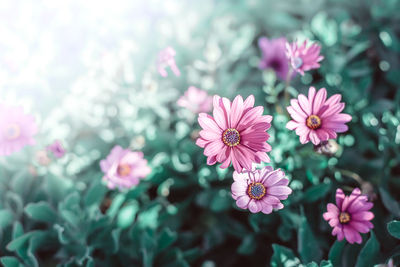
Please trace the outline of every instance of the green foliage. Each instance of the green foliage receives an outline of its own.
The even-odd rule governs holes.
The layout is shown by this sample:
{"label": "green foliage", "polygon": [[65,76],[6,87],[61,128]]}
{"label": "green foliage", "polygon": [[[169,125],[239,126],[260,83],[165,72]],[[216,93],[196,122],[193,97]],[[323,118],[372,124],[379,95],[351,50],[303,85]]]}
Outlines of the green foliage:
{"label": "green foliage", "polygon": [[[38,144],[12,156],[0,158],[0,262],[7,267],[24,266],[269,266],[277,267],[304,266],[372,266],[392,259],[399,266],[400,238],[400,100],[400,57],[399,0],[329,0],[311,1],[299,0],[277,1],[205,1],[179,1],[180,12],[163,16],[164,5],[148,5],[148,12],[152,14],[147,30],[139,30],[128,40],[107,53],[90,51],[95,55],[106,54],[111,58],[103,61],[96,57],[70,90],[63,92],[45,87],[37,94],[54,100],[49,108],[40,101],[29,101],[40,114],[41,133],[37,137]],[[216,165],[208,166],[202,150],[194,144],[199,130],[195,115],[176,105],[177,99],[192,85],[231,99],[238,94],[244,97],[254,94],[257,105],[264,106],[264,113],[274,116],[269,135],[271,166],[285,170],[293,192],[284,202],[285,208],[268,215],[239,210],[231,196],[232,168],[222,170]],[[346,104],[345,112],[352,115],[349,131],[338,135],[338,151],[331,155],[322,155],[315,152],[311,144],[302,145],[295,133],[284,128],[287,122],[285,91],[292,97],[306,92],[309,86],[326,87],[329,95],[339,93]],[[321,44],[324,57],[320,68],[295,77],[288,88],[272,71],[257,69],[261,54],[256,42],[261,35],[272,38],[284,36],[289,40],[308,38]],[[333,203],[336,189],[341,188],[348,194],[355,187],[361,188],[374,202],[374,231],[363,235],[362,245],[338,241],[331,234],[332,229],[322,216],[328,203]],[[143,152],[153,172],[135,187],[127,191],[110,190],[103,184],[99,163],[116,144]],[[156,71],[155,60],[158,52],[169,44],[177,50],[176,61],[183,75],[161,78]],[[55,138],[64,139],[68,154],[62,159],[51,158],[49,165],[39,163],[36,153]],[[128,26],[135,29],[141,25],[140,21]],[[174,13],[174,5],[166,11]]]}

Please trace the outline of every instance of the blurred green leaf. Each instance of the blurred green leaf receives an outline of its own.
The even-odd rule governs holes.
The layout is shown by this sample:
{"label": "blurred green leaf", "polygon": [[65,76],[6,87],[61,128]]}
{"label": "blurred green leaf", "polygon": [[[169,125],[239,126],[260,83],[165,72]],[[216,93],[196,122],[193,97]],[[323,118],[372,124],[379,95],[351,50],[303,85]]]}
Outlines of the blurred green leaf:
{"label": "blurred green leaf", "polygon": [[393,220],[387,224],[387,229],[390,234],[394,237],[398,239],[400,239],[400,221]]}
{"label": "blurred green leaf", "polygon": [[4,228],[11,224],[13,220],[13,213],[8,210],[2,209],[4,210],[0,210],[0,228]]}
{"label": "blurred green leaf", "polygon": [[356,267],[370,266],[379,262],[380,254],[380,245],[378,241],[375,236],[374,232],[372,231],[371,230],[369,240],[366,242],[359,255],[358,255]]}
{"label": "blurred green leaf", "polygon": [[343,249],[346,244],[346,242],[345,240],[339,241],[337,239],[330,249],[329,254],[329,259],[335,267],[336,266],[341,266],[342,262],[342,257]]}
{"label": "blurred green leaf", "polygon": [[398,202],[393,199],[390,195],[384,188],[380,187],[379,190],[382,201],[387,210],[393,214],[398,217],[400,217],[400,206]]}
{"label": "blurred green leaf", "polygon": [[294,255],[293,251],[285,247],[275,244],[272,245],[273,251],[273,255],[271,259],[271,263],[270,263],[272,267],[294,267],[299,266],[300,262],[300,260]]}
{"label": "blurred green leaf", "polygon": [[16,257],[9,256],[5,256],[0,258],[0,262],[5,266],[3,267],[16,267],[23,266],[18,260]]}
{"label": "blurred green leaf", "polygon": [[57,215],[53,209],[52,209],[48,203],[44,202],[40,202],[36,203],[29,203],[25,208],[25,213],[33,219],[39,221],[52,223],[56,221],[57,217]]}
{"label": "blurred green leaf", "polygon": [[305,217],[303,217],[298,231],[298,251],[303,262],[309,262],[313,261],[313,260],[318,262],[321,260],[322,254],[320,247]]}
{"label": "blurred green leaf", "polygon": [[165,228],[160,235],[158,241],[158,249],[159,251],[163,250],[171,245],[176,241],[178,237],[176,233],[171,231],[169,228]]}
{"label": "blurred green leaf", "polygon": [[303,197],[306,202],[314,202],[326,196],[331,189],[331,184],[330,182],[328,183],[322,183],[311,187],[304,193]]}

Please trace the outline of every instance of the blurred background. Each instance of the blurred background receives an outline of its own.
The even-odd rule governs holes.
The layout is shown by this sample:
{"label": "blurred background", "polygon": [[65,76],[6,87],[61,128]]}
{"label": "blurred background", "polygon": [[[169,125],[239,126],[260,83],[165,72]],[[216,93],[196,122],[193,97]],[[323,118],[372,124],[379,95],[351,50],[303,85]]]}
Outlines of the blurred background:
{"label": "blurred background", "polygon": [[[399,265],[400,241],[387,232],[387,223],[400,217],[400,42],[400,0],[355,0],[215,1],[91,0],[83,1],[17,0],[0,2],[0,102],[23,106],[25,111],[34,115],[39,128],[36,144],[8,157],[0,156],[0,255],[4,266],[250,266],[371,266],[387,263],[391,258]],[[251,213],[237,208],[231,196],[232,168],[221,170],[217,165],[208,166],[202,150],[194,144],[199,128],[196,115],[175,103],[190,85],[226,97],[256,95],[256,105],[265,106],[264,114],[272,115],[270,165],[285,170],[293,193],[285,203],[285,209],[268,215]],[[308,90],[309,86],[326,87],[329,95],[341,93],[346,104],[345,112],[353,116],[348,132],[339,136],[335,151],[323,154],[315,152],[311,144],[301,145],[296,135],[284,127],[289,118],[284,111],[284,85],[271,70],[261,70],[257,67],[262,56],[256,41],[263,36],[270,38],[286,37],[289,41],[309,39],[319,42],[324,58],[319,69],[294,78],[288,90],[293,97]],[[374,234],[364,234],[362,245],[334,241],[329,224],[321,218],[327,203],[334,201],[335,189],[341,187],[347,192],[358,186],[374,201]],[[99,161],[107,156],[112,147],[116,145],[143,152],[153,172],[136,187],[126,191],[110,190],[103,184]],[[158,53],[167,46],[174,47],[181,76],[177,77],[169,70],[166,78],[159,76],[156,65]],[[51,158],[44,149],[56,139],[61,140],[68,153],[61,159]]]}

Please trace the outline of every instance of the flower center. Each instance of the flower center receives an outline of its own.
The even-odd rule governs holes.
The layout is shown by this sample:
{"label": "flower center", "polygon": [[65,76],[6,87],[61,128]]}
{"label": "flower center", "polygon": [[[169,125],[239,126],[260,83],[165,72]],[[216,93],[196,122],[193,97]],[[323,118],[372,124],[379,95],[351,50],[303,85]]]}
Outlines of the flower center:
{"label": "flower center", "polygon": [[265,187],[262,183],[256,182],[249,184],[247,192],[250,198],[258,200],[265,196],[266,192],[266,188]]}
{"label": "flower center", "polygon": [[20,135],[21,131],[20,132],[20,127],[16,124],[11,124],[6,127],[4,132],[5,136],[6,139],[11,140],[17,139]]}
{"label": "flower center", "polygon": [[228,128],[223,132],[222,139],[224,143],[228,146],[232,147],[238,145],[240,142],[240,136],[239,132],[235,129],[231,128]]}
{"label": "flower center", "polygon": [[303,60],[299,57],[297,57],[293,59],[293,64],[296,69],[300,68],[303,64]]}
{"label": "flower center", "polygon": [[117,169],[117,171],[118,175],[123,177],[128,176],[131,172],[131,166],[128,164],[120,164]]}
{"label": "flower center", "polygon": [[321,125],[321,120],[318,116],[314,115],[311,115],[307,118],[306,123],[307,127],[311,129],[318,129]]}
{"label": "flower center", "polygon": [[341,212],[339,216],[339,219],[340,223],[345,224],[349,222],[351,218],[349,214],[350,213],[345,212]]}

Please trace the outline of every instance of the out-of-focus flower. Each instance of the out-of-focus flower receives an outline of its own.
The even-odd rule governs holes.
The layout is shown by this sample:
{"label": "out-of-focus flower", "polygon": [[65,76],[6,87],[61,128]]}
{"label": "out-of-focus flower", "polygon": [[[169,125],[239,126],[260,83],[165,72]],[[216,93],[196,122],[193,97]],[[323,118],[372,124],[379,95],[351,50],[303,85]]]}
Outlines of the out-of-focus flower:
{"label": "out-of-focus flower", "polygon": [[36,152],[35,156],[36,160],[40,165],[44,166],[48,166],[51,162],[51,160],[48,155],[46,150],[40,150]]}
{"label": "out-of-focus flower", "polygon": [[388,262],[387,263],[386,265],[385,263],[376,265],[376,267],[395,267],[394,263],[393,258],[390,258]]}
{"label": "out-of-focus flower", "polygon": [[100,162],[100,166],[105,175],[104,175],[103,179],[107,184],[107,186],[111,189],[117,188],[121,190],[131,188],[139,183],[140,179],[145,178],[151,171],[150,167],[147,164],[147,160],[143,158],[143,152],[134,152],[128,149],[124,149],[117,145],[112,149],[110,154],[108,155],[106,159]]}
{"label": "out-of-focus flower", "polygon": [[190,86],[183,96],[182,96],[178,99],[177,104],[182,107],[186,108],[192,112],[197,114],[198,113],[203,112],[208,113],[212,108],[212,101],[213,103],[212,97],[208,95],[206,91],[197,88],[193,86]]}
{"label": "out-of-focus flower", "polygon": [[373,224],[369,221],[374,218],[374,214],[369,211],[373,206],[373,203],[369,202],[367,196],[361,194],[361,190],[355,187],[350,196],[345,196],[341,189],[337,189],[336,194],[336,205],[329,203],[327,206],[327,212],[323,213],[323,218],[328,221],[331,227],[333,227],[332,233],[340,242],[344,238],[351,244],[355,243],[362,244],[362,238],[360,233],[367,233],[373,228]]}
{"label": "out-of-focus flower", "polygon": [[175,57],[176,53],[174,49],[173,48],[169,46],[161,51],[159,53],[157,64],[157,69],[161,76],[163,77],[167,77],[168,75],[167,71],[164,69],[169,66],[170,68],[176,76],[180,76],[180,71],[177,66],[175,61]]}
{"label": "out-of-focus flower", "polygon": [[37,133],[38,129],[33,116],[25,114],[22,107],[10,107],[0,104],[0,155],[9,155],[13,153],[21,150],[24,146],[29,145],[34,145],[35,143],[33,136]]}
{"label": "out-of-focus flower", "polygon": [[340,147],[340,145],[333,139],[332,139],[325,141],[321,141],[321,143],[315,146],[314,147],[314,151],[317,153],[329,156],[332,156],[336,154]]}
{"label": "out-of-focus flower", "polygon": [[258,41],[259,48],[261,49],[262,54],[262,58],[259,64],[259,69],[273,69],[277,75],[281,80],[285,80],[287,77],[289,69],[289,61],[286,55],[286,45],[285,47],[287,41],[285,37],[274,39],[269,39],[265,37],[261,37]]}
{"label": "out-of-focus flower", "polygon": [[232,103],[226,98],[222,98],[216,95],[213,100],[213,116],[203,113],[199,114],[198,121],[202,129],[200,132],[200,138],[197,139],[196,144],[204,149],[204,153],[207,157],[207,164],[212,165],[218,162],[223,164],[219,168],[227,168],[232,163],[234,168],[237,172],[241,172],[243,168],[250,170],[253,162],[260,163],[261,161],[266,162],[270,160],[266,152],[271,151],[271,146],[265,142],[269,139],[269,135],[266,131],[271,127],[272,116],[268,115],[262,115],[264,108],[261,106],[253,107],[255,100],[252,94],[244,101],[240,95],[236,96]]}
{"label": "out-of-focus flower", "polygon": [[236,201],[237,207],[244,209],[248,209],[253,213],[261,212],[268,214],[275,210],[281,209],[285,206],[281,203],[281,200],[285,200],[292,191],[290,187],[288,187],[289,180],[285,178],[285,174],[281,169],[275,170],[271,167],[267,166],[262,169],[250,171],[243,171],[243,173],[234,172],[233,176],[234,182],[231,187],[232,196]]}
{"label": "out-of-focus flower", "polygon": [[53,154],[56,158],[60,158],[64,156],[66,151],[62,145],[61,141],[57,140],[50,144],[52,145],[47,146],[47,150],[53,153]]}
{"label": "out-of-focus flower", "polygon": [[305,95],[300,94],[297,99],[291,99],[291,106],[286,108],[291,116],[292,120],[287,123],[286,127],[290,130],[296,130],[296,134],[300,136],[300,142],[303,144],[307,143],[311,140],[314,145],[319,145],[322,141],[326,141],[329,139],[336,139],[337,135],[336,133],[347,132],[348,127],[345,123],[350,122],[352,118],[349,114],[339,113],[344,109],[345,104],[340,102],[341,98],[341,94],[336,94],[327,99],[327,92],[325,88],[320,89],[317,93],[314,87],[310,87],[308,94],[308,99]]}
{"label": "out-of-focus flower", "polygon": [[286,54],[290,61],[292,67],[296,71],[302,75],[304,75],[304,72],[312,69],[316,69],[320,67],[319,63],[324,57],[320,55],[320,51],[321,47],[318,44],[314,43],[310,45],[308,44],[308,40],[304,40],[303,44],[299,44],[296,42],[291,43],[286,43]]}

